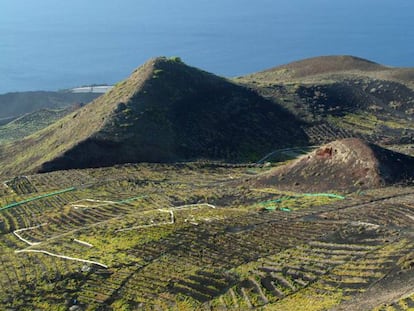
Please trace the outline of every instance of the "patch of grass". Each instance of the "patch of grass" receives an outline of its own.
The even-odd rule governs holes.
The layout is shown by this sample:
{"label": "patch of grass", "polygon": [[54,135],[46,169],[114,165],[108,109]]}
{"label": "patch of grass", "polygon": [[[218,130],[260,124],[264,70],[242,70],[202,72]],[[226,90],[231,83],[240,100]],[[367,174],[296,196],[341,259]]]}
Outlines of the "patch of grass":
{"label": "patch of grass", "polygon": [[300,310],[313,311],[317,311],[328,310],[337,305],[342,301],[343,295],[342,291],[339,289],[333,292],[328,293],[321,293],[316,287],[312,286],[301,291],[289,296],[278,302],[265,306],[263,310],[273,310],[296,311]]}
{"label": "patch of grass", "polygon": [[[26,203],[0,213],[0,218],[5,221],[5,229],[0,234],[1,260],[0,283],[4,289],[0,294],[0,298],[5,308],[46,308],[50,305],[67,308],[66,301],[75,298],[89,310],[110,307],[121,309],[197,310],[210,303],[215,309],[246,309],[250,304],[259,309],[278,310],[324,310],[334,306],[354,293],[363,291],[373,282],[394,268],[393,262],[405,267],[410,265],[411,256],[397,259],[411,253],[412,243],[396,241],[395,228],[398,222],[382,226],[378,232],[363,224],[371,221],[366,201],[384,196],[397,195],[412,192],[409,188],[390,188],[373,191],[361,198],[362,206],[357,210],[361,218],[347,215],[354,208],[337,210],[334,202],[296,201],[291,213],[265,212],[256,209],[259,202],[296,194],[265,188],[250,189],[243,181],[247,176],[246,165],[223,164],[208,162],[193,163],[125,165],[98,169],[74,170],[32,175],[15,181],[36,189],[38,195],[75,185],[77,190],[52,197]],[[110,267],[105,269],[84,263],[61,259],[42,254],[13,252],[29,246],[12,234],[12,230],[48,223],[38,228],[19,232],[26,240],[42,242],[29,248],[99,262]],[[36,195],[32,193],[16,195],[10,187],[1,199],[5,201],[17,198],[23,200]],[[169,213],[163,213],[158,209],[174,211],[174,224],[166,222],[171,220]],[[327,203],[327,211],[307,206]],[[362,223],[357,227],[349,224],[360,219]],[[377,205],[383,211],[380,201],[375,201],[370,208]],[[398,207],[399,197],[395,196],[393,200]],[[299,211],[294,210],[296,205],[304,208]],[[385,216],[388,224],[394,220]],[[201,204],[211,203],[215,208]],[[129,232],[118,230],[132,228]]]}

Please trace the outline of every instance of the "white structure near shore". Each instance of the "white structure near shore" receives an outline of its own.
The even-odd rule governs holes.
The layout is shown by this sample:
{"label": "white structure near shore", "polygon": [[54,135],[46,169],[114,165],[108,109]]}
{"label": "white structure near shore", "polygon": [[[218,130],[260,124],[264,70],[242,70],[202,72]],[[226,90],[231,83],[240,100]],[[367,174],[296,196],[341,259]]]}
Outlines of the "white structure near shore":
{"label": "white structure near shore", "polygon": [[105,93],[109,91],[109,90],[113,88],[113,86],[109,85],[101,85],[96,86],[90,86],[73,88],[72,87],[71,92],[76,93]]}

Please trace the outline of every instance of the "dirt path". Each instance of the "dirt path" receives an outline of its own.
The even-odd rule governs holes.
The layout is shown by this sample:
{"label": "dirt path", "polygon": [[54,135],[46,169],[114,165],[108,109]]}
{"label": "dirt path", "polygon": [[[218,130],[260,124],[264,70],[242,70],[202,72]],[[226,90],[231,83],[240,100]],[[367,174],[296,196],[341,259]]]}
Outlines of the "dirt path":
{"label": "dirt path", "polygon": [[[312,150],[320,147],[320,145],[313,145],[311,146],[296,147],[290,148],[278,149],[271,152],[267,154],[255,163],[258,164],[262,164],[268,159],[274,155],[280,153],[278,154],[282,154],[288,152],[296,152],[301,154],[296,157],[298,157],[307,153],[308,152],[312,151]],[[305,150],[308,149],[310,150]]]}
{"label": "dirt path", "polygon": [[[56,254],[50,252],[45,250],[32,249],[32,247],[37,246],[42,243],[57,239],[58,238],[69,235],[81,230],[86,229],[100,225],[120,218],[128,216],[126,215],[122,215],[103,221],[69,231],[52,237],[40,242],[31,242],[25,239],[17,233],[30,230],[32,230],[48,224],[46,223],[36,226],[20,229],[13,232],[18,238],[30,246],[26,248],[21,250],[16,250],[15,253],[22,253],[26,252],[36,253],[40,253],[59,258],[69,260],[77,261],[92,264],[98,265],[105,268],[108,268],[108,266],[98,262],[79,258]],[[135,226],[133,227],[117,230],[117,231],[127,231],[142,228],[152,227],[156,226],[174,224],[175,220],[174,212],[170,209],[158,209],[158,211],[170,214],[170,221],[155,224]],[[198,204],[194,204],[178,206],[173,208],[179,209],[182,208],[189,208],[205,206],[212,208],[216,208],[214,205],[206,203],[202,203]],[[93,245],[83,241],[77,240],[75,242],[85,245],[89,247],[93,247]],[[142,213],[154,212],[151,210],[149,211],[140,212]]]}
{"label": "dirt path", "polygon": [[36,226],[25,228],[20,229],[13,231],[13,234],[19,239],[29,245],[32,246],[40,244],[42,242],[31,242],[19,235],[20,232],[28,231],[31,230],[47,225],[47,223],[44,223]]}
{"label": "dirt path", "polygon": [[43,250],[24,249],[22,250],[16,250],[15,253],[40,253],[45,254],[50,256],[59,258],[64,259],[81,262],[97,265],[102,267],[106,269],[109,267],[101,263],[94,261],[72,257],[61,255],[56,254]]}
{"label": "dirt path", "polygon": [[383,304],[389,305],[393,302],[408,296],[414,292],[414,270],[409,270],[399,274],[398,271],[384,278],[371,287],[365,292],[342,304],[332,309],[332,311],[347,311],[351,310],[356,311],[363,311],[370,310]]}

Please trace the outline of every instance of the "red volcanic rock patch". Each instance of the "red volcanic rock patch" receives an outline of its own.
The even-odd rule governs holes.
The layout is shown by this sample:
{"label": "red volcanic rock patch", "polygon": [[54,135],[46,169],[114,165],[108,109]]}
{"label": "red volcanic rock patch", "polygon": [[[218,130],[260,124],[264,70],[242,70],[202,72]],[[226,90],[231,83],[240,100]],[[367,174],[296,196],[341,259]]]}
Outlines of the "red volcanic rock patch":
{"label": "red volcanic rock patch", "polygon": [[317,157],[328,158],[332,157],[333,151],[332,147],[324,147],[326,148],[321,148],[316,151],[316,155]]}
{"label": "red volcanic rock patch", "polygon": [[382,148],[376,145],[366,143],[360,139],[350,138],[332,142],[290,163],[275,169],[257,178],[253,183],[263,186],[273,186],[281,189],[314,192],[335,190],[340,191],[351,191],[359,189],[374,188],[397,183],[404,183],[412,181],[414,177],[414,158]]}

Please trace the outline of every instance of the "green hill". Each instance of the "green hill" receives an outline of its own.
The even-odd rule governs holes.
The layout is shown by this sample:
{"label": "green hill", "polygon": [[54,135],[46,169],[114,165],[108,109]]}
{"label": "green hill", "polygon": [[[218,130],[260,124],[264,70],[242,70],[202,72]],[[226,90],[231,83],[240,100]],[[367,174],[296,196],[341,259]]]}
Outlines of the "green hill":
{"label": "green hill", "polygon": [[47,171],[70,168],[109,166],[119,163],[136,162],[153,162],[176,161],[200,158],[223,159],[234,161],[243,161],[256,159],[277,147],[285,147],[307,144],[306,136],[296,118],[282,107],[260,96],[255,92],[225,79],[186,65],[179,59],[156,58],[149,61],[139,68],[126,80],[117,84],[111,91],[84,107],[46,128],[26,138],[18,143],[1,148],[2,174],[9,174],[31,171]]}
{"label": "green hill", "polygon": [[[238,79],[239,84],[186,65],[178,58],[156,58],[147,62],[109,92],[42,129],[18,141],[0,145],[0,300],[1,310],[276,310],[290,311],[355,310],[414,310],[414,250],[414,159],[359,139],[337,140],[323,146],[308,145],[341,136],[360,135],[370,140],[384,143],[409,141],[413,90],[410,84],[410,69],[392,69],[394,76],[390,79],[390,68],[352,57],[324,57],[284,66],[297,72],[282,79],[280,73],[264,77],[262,73]],[[0,128],[4,136],[23,135],[67,112],[62,110],[41,110],[22,117]],[[245,161],[260,158],[259,163],[228,163],[210,160]],[[263,163],[276,158],[287,163]],[[145,161],[161,163],[124,163]]]}

